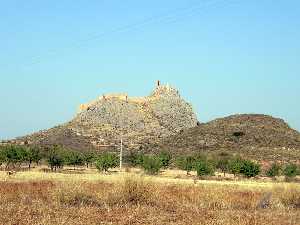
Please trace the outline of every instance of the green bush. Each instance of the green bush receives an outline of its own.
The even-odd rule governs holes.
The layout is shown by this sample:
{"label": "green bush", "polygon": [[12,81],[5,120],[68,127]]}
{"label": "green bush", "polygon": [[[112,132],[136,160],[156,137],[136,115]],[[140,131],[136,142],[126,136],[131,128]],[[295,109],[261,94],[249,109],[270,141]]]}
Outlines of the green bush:
{"label": "green bush", "polygon": [[297,176],[298,170],[297,165],[291,163],[291,164],[286,165],[283,171],[283,174],[286,175],[284,176],[288,178],[292,178]]}
{"label": "green bush", "polygon": [[160,152],[158,156],[161,162],[162,166],[162,167],[166,168],[170,166],[171,161],[172,157],[170,153],[166,151],[161,151],[163,152]]}
{"label": "green bush", "polygon": [[260,165],[249,160],[243,160],[242,166],[240,172],[242,174],[249,178],[252,177],[253,177],[257,176],[260,172]]}
{"label": "green bush", "polygon": [[179,169],[184,170],[187,172],[187,175],[193,170],[195,161],[195,158],[191,156],[184,156],[177,158],[176,163],[176,165]]}
{"label": "green bush", "polygon": [[126,158],[125,156],[125,161],[129,163],[130,165],[134,167],[138,166],[142,166],[143,162],[144,155],[143,153],[135,152],[130,152],[130,153]]}
{"label": "green bush", "polygon": [[118,166],[118,156],[114,154],[110,153],[105,153],[96,158],[95,165],[98,170],[101,171],[107,172],[110,168],[114,168]]}
{"label": "green bush", "polygon": [[229,161],[229,166],[228,164],[229,170],[235,177],[236,175],[241,173],[241,170],[243,166],[243,161],[240,157],[236,157],[234,158]]}
{"label": "green bush", "polygon": [[237,174],[241,174],[249,178],[257,176],[260,172],[260,165],[256,163],[249,160],[245,160],[239,157],[235,157],[229,161],[229,166],[228,164],[229,170],[230,172],[236,176]]}
{"label": "green bush", "polygon": [[157,174],[160,170],[162,168],[162,164],[160,158],[156,156],[144,156],[142,166],[147,173],[152,174]]}
{"label": "green bush", "polygon": [[266,175],[269,177],[275,177],[280,175],[280,172],[281,168],[279,164],[275,163],[273,163],[270,168],[266,171]]}
{"label": "green bush", "polygon": [[215,171],[215,169],[212,163],[211,163],[207,160],[200,160],[195,163],[195,168],[197,172],[197,175],[201,177],[202,176],[207,176],[214,175]]}

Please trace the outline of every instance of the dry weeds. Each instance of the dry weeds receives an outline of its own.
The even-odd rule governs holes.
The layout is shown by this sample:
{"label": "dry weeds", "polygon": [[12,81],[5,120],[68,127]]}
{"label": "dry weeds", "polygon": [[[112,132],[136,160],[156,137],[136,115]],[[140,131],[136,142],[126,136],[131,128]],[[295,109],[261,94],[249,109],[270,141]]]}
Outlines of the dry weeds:
{"label": "dry weeds", "polygon": [[245,224],[300,224],[300,195],[299,186],[291,184],[281,185],[279,184],[269,188],[238,187],[238,186],[199,184],[178,184],[157,182],[135,176],[125,176],[117,182],[97,181],[93,182],[76,180],[72,181],[17,181],[11,180],[0,183],[0,224],[50,224],[153,224],[180,224],[184,225],[195,224],[226,224],[224,225]]}

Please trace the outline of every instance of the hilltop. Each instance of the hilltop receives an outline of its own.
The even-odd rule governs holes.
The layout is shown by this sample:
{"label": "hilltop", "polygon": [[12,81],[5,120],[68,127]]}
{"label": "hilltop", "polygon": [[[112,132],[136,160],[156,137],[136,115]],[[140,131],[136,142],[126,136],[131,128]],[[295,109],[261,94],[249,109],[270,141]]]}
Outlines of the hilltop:
{"label": "hilltop", "polygon": [[132,97],[125,93],[117,94],[105,94],[100,96],[92,102],[80,105],[78,111],[73,119],[66,123],[47,130],[37,132],[31,135],[14,139],[3,143],[24,144],[46,146],[57,144],[62,145],[66,148],[81,151],[92,150],[118,152],[121,138],[123,139],[124,146],[127,152],[134,150],[148,152],[155,152],[163,150],[167,150],[176,155],[204,152],[218,153],[223,152],[242,155],[253,159],[270,160],[300,160],[300,136],[299,132],[291,128],[284,120],[265,115],[253,114],[232,115],[228,117],[217,119],[207,123],[199,123],[193,110],[192,106],[181,97],[178,90],[168,85],[163,85],[158,81],[156,86],[149,96],[143,97]]}
{"label": "hilltop", "polygon": [[171,149],[173,153],[180,154],[184,153],[207,152],[211,152],[215,153],[220,152],[235,153],[240,154],[253,159],[282,160],[284,161],[291,159],[295,160],[300,159],[300,133],[290,127],[284,120],[265,115],[253,114],[242,114],[240,115],[233,115],[228,117],[217,119],[207,123],[200,124],[196,127],[188,129],[165,139],[158,145],[153,145],[158,148]]}
{"label": "hilltop", "polygon": [[121,136],[123,137],[125,146],[132,148],[138,148],[146,142],[153,141],[175,134],[183,130],[197,126],[198,121],[196,115],[193,111],[192,106],[181,97],[178,90],[168,85],[163,85],[158,81],[155,88],[149,96],[143,97],[131,97],[126,94],[106,94],[89,103],[80,105],[79,110],[74,119],[62,125],[14,140],[11,142],[34,144],[46,146],[48,145],[59,144],[71,149],[85,150],[90,149],[108,149],[115,148],[119,143]]}

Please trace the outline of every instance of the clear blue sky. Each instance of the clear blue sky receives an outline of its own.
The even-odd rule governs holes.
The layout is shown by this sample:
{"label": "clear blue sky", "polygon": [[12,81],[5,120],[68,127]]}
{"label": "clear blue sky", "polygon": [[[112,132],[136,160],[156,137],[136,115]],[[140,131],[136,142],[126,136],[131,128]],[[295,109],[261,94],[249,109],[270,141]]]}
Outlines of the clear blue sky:
{"label": "clear blue sky", "polygon": [[179,88],[182,94],[194,107],[201,122],[236,113],[264,113],[285,119],[293,128],[300,129],[300,0],[294,0],[179,0],[153,0],[149,1],[131,0],[124,1],[118,0],[58,0],[54,1],[26,0],[0,0],[0,139],[15,137],[50,127],[68,121],[75,115],[78,105],[107,92],[127,92],[131,95],[147,95],[152,90],[155,80],[159,79],[163,82],[167,82]]}

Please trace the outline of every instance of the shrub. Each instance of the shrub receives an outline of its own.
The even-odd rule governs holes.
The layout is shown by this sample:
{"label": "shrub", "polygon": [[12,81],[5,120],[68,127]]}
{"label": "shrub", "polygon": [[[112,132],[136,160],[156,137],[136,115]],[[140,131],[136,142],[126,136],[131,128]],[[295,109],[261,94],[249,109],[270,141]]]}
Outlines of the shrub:
{"label": "shrub", "polygon": [[297,176],[298,171],[297,170],[297,165],[293,164],[289,164],[287,165],[286,165],[283,171],[283,173],[285,176],[285,177],[289,178],[293,178]]}
{"label": "shrub", "polygon": [[281,169],[280,165],[276,164],[278,163],[273,163],[275,164],[272,164],[270,168],[267,170],[266,175],[269,177],[275,177],[280,175],[280,171]]}
{"label": "shrub", "polygon": [[118,166],[118,156],[114,154],[110,153],[105,153],[101,155],[96,159],[95,165],[98,170],[101,171],[107,172],[110,168],[114,168]]}
{"label": "shrub", "polygon": [[152,174],[157,174],[160,170],[162,166],[161,160],[158,157],[154,156],[145,156],[144,155],[143,160],[142,166],[147,173]]}
{"label": "shrub", "polygon": [[72,187],[67,187],[69,188],[65,190],[63,189],[59,189],[56,193],[55,191],[55,196],[60,204],[62,204],[66,206],[77,207],[87,206],[88,207],[101,207],[102,205],[100,200],[93,194],[85,191],[79,186],[70,186]]}
{"label": "shrub", "polygon": [[246,176],[247,177],[253,177],[257,176],[260,172],[260,165],[249,160],[243,160],[243,161],[240,173]]}
{"label": "shrub", "polygon": [[300,190],[297,184],[293,185],[287,185],[284,189],[283,187],[273,190],[277,192],[276,195],[277,195],[279,200],[285,207],[290,208],[296,209],[300,209]]}
{"label": "shrub", "polygon": [[188,176],[189,172],[193,170],[194,165],[195,161],[194,157],[190,156],[183,156],[185,157],[181,157],[177,158],[176,162],[176,166],[180,169],[185,170],[187,173]]}
{"label": "shrub", "polygon": [[209,161],[205,160],[200,160],[195,163],[195,168],[197,172],[197,175],[201,177],[202,176],[214,175],[215,169],[213,165]]}
{"label": "shrub", "polygon": [[236,175],[241,173],[241,170],[243,165],[243,161],[240,157],[236,157],[234,158],[229,161],[229,171],[236,176]]}
{"label": "shrub", "polygon": [[162,166],[163,167],[165,168],[169,167],[171,161],[171,157],[172,158],[170,153],[166,151],[161,151],[163,152],[160,152],[158,156],[161,162]]}
{"label": "shrub", "polygon": [[143,163],[144,154],[142,153],[134,152],[130,152],[130,153],[126,158],[125,160],[132,166],[134,167],[137,166],[141,166]]}
{"label": "shrub", "polygon": [[123,203],[125,205],[131,204],[135,205],[146,204],[151,204],[151,201],[153,197],[153,191],[150,185],[146,183],[140,178],[128,178],[130,177],[126,178],[125,177],[124,184],[122,184],[121,188],[118,194],[119,194],[119,202]]}

